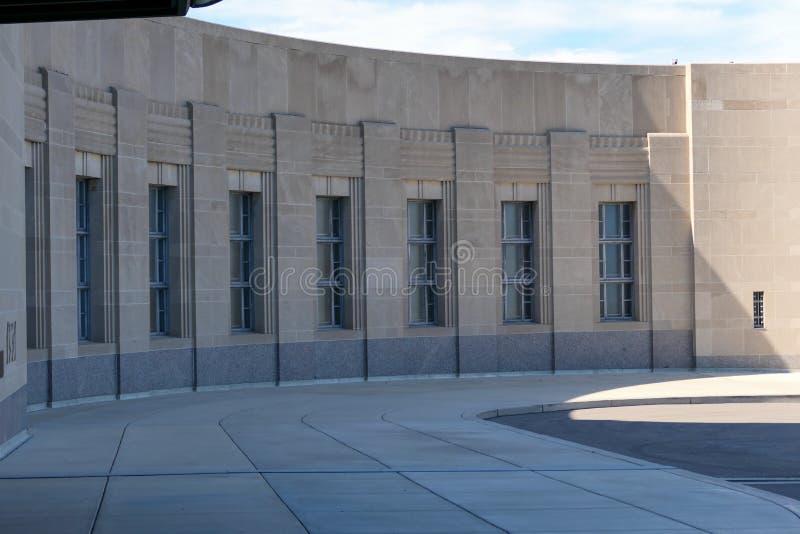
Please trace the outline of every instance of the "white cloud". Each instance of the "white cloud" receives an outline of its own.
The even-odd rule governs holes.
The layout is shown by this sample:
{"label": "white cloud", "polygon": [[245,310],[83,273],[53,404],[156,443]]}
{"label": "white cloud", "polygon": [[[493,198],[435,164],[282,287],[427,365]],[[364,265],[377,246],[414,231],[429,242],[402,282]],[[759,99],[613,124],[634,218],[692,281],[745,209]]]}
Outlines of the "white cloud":
{"label": "white cloud", "polygon": [[273,1],[225,0],[215,6],[190,12],[197,18],[270,33],[349,45],[427,53],[510,59],[532,59],[548,61],[628,63],[669,63],[675,57],[682,62],[800,61],[800,33],[794,28],[800,16],[800,3],[795,0],[578,0],[574,1],[544,0],[414,0],[315,0]]}

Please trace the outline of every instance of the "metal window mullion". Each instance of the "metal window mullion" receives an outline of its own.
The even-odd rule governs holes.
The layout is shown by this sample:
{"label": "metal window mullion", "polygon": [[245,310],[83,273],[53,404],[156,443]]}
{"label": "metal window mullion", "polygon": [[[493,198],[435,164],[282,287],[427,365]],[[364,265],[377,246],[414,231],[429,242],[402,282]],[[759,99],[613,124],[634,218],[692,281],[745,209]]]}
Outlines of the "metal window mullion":
{"label": "metal window mullion", "polygon": [[[336,272],[340,267],[337,263],[336,258],[338,253],[340,265],[342,260],[343,250],[342,251],[343,239],[341,229],[341,204],[339,198],[331,198],[327,206],[328,234],[317,234],[317,243],[329,245],[327,253],[330,272],[324,274],[327,278],[318,280],[317,286],[323,289],[327,296],[325,304],[328,309],[329,322],[319,326],[330,327],[338,327],[342,326],[343,304],[341,300],[341,292],[337,290],[343,285],[335,276]],[[337,305],[340,312],[338,322],[336,315]]]}

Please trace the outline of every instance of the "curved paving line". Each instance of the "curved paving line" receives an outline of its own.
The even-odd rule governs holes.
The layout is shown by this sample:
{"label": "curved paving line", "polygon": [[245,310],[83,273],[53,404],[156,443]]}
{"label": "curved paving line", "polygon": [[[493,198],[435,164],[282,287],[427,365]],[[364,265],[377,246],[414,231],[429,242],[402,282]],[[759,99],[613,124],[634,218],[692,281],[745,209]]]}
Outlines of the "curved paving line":
{"label": "curved paving line", "polygon": [[559,483],[571,486],[582,491],[594,494],[601,497],[606,498],[627,506],[659,516],[663,518],[703,532],[711,532],[697,526],[681,520],[656,511],[613,496],[604,494],[575,484],[551,477],[533,468],[528,468],[492,455],[454,442],[423,431],[420,431],[386,419],[387,414],[383,414],[381,419],[397,426],[446,443],[482,455],[486,456],[522,469],[527,472],[531,472]]}
{"label": "curved paving line", "polygon": [[[231,442],[248,461],[256,472],[264,482],[269,489],[271,490],[284,506],[288,510],[307,534],[309,531],[307,527],[294,510],[288,505],[284,499],[275,489],[263,473],[258,472],[258,468],[256,464],[237,442],[224,426],[223,421],[235,412],[232,412],[219,419],[217,423],[221,430],[228,438]],[[234,413],[242,412],[246,410],[240,410]]]}
{"label": "curved paving line", "polygon": [[[733,404],[758,403],[800,403],[800,395],[743,395],[739,396],[711,396],[647,398],[548,403],[517,407],[495,409],[479,412],[469,416],[467,412],[462,413],[462,418],[475,420],[493,425],[500,425],[488,420],[498,417],[513,415],[521,415],[600,408],[660,405]],[[684,478],[689,478],[748,495],[781,507],[800,520],[800,504],[795,505],[792,499],[787,498],[744,485],[682,469],[664,466],[663,472]],[[532,436],[547,438],[567,443],[571,442],[513,427],[507,429]],[[624,456],[597,448],[579,444],[574,445],[599,453],[613,454],[621,459],[628,459]],[[636,459],[630,457],[629,461]],[[647,464],[658,465],[651,462]]]}

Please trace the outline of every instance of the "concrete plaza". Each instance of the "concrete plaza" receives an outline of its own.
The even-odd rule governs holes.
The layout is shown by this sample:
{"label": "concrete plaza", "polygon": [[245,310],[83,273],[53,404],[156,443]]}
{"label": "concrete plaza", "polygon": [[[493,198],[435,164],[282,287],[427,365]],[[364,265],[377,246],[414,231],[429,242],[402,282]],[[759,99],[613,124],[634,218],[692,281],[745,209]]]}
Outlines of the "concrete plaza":
{"label": "concrete plaza", "polygon": [[800,395],[800,374],[755,374],[653,373],[649,374],[594,374],[358,383],[198,392],[61,408],[30,414],[30,439],[0,462],[0,529],[1,533],[280,532],[569,532],[628,531],[796,532],[800,530],[800,503],[781,496],[497,424],[475,417],[483,412],[552,403],[688,397]]}

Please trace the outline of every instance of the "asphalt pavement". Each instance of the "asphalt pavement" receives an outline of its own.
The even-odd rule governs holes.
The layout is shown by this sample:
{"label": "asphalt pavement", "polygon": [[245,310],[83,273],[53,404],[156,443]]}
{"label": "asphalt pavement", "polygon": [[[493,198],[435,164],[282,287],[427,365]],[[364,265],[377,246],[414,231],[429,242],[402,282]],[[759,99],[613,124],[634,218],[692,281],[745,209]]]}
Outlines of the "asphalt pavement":
{"label": "asphalt pavement", "polygon": [[675,404],[600,408],[498,417],[496,422],[661,464],[683,468],[695,472],[746,484],[800,500],[800,403],[734,403],[730,404]]}

